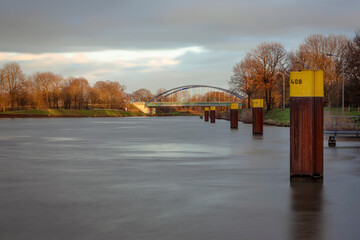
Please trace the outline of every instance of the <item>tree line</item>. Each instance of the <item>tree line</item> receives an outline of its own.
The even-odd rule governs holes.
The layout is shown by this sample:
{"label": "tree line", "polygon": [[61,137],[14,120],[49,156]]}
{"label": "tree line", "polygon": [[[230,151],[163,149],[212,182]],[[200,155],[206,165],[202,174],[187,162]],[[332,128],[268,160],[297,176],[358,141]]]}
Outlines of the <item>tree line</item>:
{"label": "tree line", "polygon": [[[61,75],[50,72],[38,72],[28,75],[24,74],[20,65],[16,62],[7,62],[0,70],[0,111],[4,111],[8,109],[46,109],[50,108],[57,109],[61,108],[70,109],[84,109],[97,108],[127,110],[131,102],[145,102],[167,90],[163,88],[158,89],[154,95],[149,89],[141,88],[129,94],[125,92],[126,88],[125,86],[116,81],[99,81],[91,86],[86,78],[80,77],[71,77],[65,78]],[[203,94],[195,94],[191,95],[188,91],[181,91],[162,98],[161,102],[167,102],[171,101],[175,102],[218,101],[230,101],[232,97],[220,92],[207,92]],[[168,112],[180,110],[185,110],[181,107],[166,107],[164,108],[159,108],[157,112]],[[189,108],[186,110],[196,111],[196,108]]]}
{"label": "tree line", "polygon": [[[8,109],[44,109],[53,108],[78,109],[101,108],[127,110],[132,101],[144,102],[150,99],[154,96],[149,90],[142,88],[137,90],[130,94],[125,92],[126,88],[125,86],[116,81],[99,81],[91,86],[86,78],[80,77],[71,77],[65,78],[61,75],[50,72],[38,72],[28,75],[24,74],[20,65],[16,62],[9,62],[4,64],[0,71],[0,111],[4,111]],[[157,91],[164,91],[164,88]]]}
{"label": "tree line", "polygon": [[326,36],[319,34],[314,34],[307,37],[299,46],[296,50],[287,52],[282,44],[275,42],[263,42],[246,54],[244,58],[233,67],[233,74],[228,82],[231,90],[244,94],[247,98],[247,105],[250,109],[251,98],[263,98],[266,104],[267,109],[271,109],[282,105],[283,93],[283,82],[285,82],[285,89],[286,103],[289,103],[289,76],[291,71],[308,70],[323,70],[324,74],[324,105],[331,107],[337,107],[341,106],[342,98],[342,81],[344,81],[345,101],[345,106],[358,106],[360,103],[360,31],[357,31],[352,39],[348,39],[345,35],[330,35]]}
{"label": "tree line", "polygon": [[15,109],[16,108],[26,109],[30,108],[39,109],[54,108],[77,109],[85,109],[90,107],[124,109],[128,103],[129,97],[125,92],[125,86],[115,81],[97,81],[92,88],[87,79],[80,77],[81,78],[72,77],[64,78],[63,76],[49,72],[39,72],[26,76],[23,72],[20,65],[15,62],[7,62],[0,70],[0,107],[3,111],[7,108]]}

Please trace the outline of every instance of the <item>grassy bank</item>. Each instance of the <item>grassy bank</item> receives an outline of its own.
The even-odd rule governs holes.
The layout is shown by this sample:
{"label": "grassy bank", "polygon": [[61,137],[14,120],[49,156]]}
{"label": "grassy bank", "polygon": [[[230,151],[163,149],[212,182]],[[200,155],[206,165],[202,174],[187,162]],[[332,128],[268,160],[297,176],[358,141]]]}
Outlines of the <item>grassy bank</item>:
{"label": "grassy bank", "polygon": [[290,124],[290,109],[288,108],[284,110],[281,108],[278,108],[267,111],[265,109],[264,114],[264,123],[267,124],[281,126],[289,126]]}
{"label": "grassy bank", "polygon": [[[273,125],[284,126],[289,126],[290,124],[290,109],[288,108],[284,110],[279,108],[278,108],[268,111],[264,110],[264,123]],[[341,110],[341,108],[324,108],[324,116],[360,116],[360,113],[359,113],[357,108],[353,108],[349,112],[347,108],[344,113]]]}
{"label": "grassy bank", "polygon": [[325,116],[360,116],[360,109],[356,108],[351,108],[349,112],[349,108],[345,108],[344,111],[345,109],[344,113],[343,113],[341,108],[324,108],[325,114]]}

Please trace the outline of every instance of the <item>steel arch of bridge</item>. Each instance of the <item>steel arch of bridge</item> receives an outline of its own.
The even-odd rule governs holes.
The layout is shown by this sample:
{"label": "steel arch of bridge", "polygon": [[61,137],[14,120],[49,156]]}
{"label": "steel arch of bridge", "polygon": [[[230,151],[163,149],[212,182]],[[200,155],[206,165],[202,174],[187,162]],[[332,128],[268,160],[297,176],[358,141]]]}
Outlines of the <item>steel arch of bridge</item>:
{"label": "steel arch of bridge", "polygon": [[191,89],[198,88],[209,88],[219,90],[223,92],[227,93],[239,99],[243,100],[244,98],[244,97],[237,93],[233,91],[226,89],[218,87],[206,85],[185,85],[187,86],[182,86],[171,89],[163,92],[157,95],[151,99],[146,102],[145,105],[147,107],[149,103],[154,102],[154,103],[158,102],[162,99],[167,97],[178,92]]}

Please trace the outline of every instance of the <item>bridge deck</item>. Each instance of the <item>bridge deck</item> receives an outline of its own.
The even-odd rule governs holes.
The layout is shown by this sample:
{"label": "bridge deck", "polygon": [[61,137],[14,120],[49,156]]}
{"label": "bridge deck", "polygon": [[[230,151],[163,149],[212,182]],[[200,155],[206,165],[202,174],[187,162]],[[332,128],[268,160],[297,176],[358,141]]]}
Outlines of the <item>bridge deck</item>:
{"label": "bridge deck", "polygon": [[[232,102],[151,102],[147,104],[147,107],[206,107],[213,106],[226,107],[230,107]],[[239,103],[239,106],[243,105],[241,104],[243,103]]]}

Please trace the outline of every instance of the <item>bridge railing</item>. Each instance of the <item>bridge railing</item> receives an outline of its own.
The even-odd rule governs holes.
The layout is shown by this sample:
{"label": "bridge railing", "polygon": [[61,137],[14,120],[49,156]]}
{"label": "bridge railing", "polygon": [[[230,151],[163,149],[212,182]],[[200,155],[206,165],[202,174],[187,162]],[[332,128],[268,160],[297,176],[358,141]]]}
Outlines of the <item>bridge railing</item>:
{"label": "bridge railing", "polygon": [[[223,92],[223,98],[228,97],[242,101],[244,97],[241,95],[231,90],[213,86],[205,85],[187,85],[185,86],[178,87],[168,90],[167,90],[155,96],[151,99],[146,102],[144,106],[148,106],[151,103],[157,103],[162,101],[162,100],[172,96],[180,93],[180,99],[182,99],[182,93],[186,91],[190,91],[193,89],[199,89],[200,91],[200,96],[201,98],[205,97],[207,98],[211,97],[213,99],[217,100],[221,100],[221,98],[221,97],[220,93],[219,94],[218,96],[220,99],[216,99],[216,91],[214,96],[205,96],[210,93],[212,92],[208,90],[214,90],[220,92]],[[203,101],[205,100],[201,99],[194,99],[194,101],[199,102],[199,101]],[[209,99],[208,99],[204,101],[209,102]],[[194,94],[199,95],[199,92]],[[204,92],[201,92],[203,88]],[[230,95],[228,96],[224,95],[226,94]],[[171,99],[170,102],[174,102]]]}
{"label": "bridge railing", "polygon": [[335,136],[339,135],[348,134],[355,135],[356,137],[360,137],[360,116],[327,116],[329,117],[325,117],[324,129],[325,131],[324,132],[325,134],[329,134]]}

